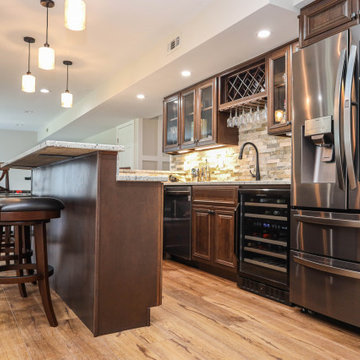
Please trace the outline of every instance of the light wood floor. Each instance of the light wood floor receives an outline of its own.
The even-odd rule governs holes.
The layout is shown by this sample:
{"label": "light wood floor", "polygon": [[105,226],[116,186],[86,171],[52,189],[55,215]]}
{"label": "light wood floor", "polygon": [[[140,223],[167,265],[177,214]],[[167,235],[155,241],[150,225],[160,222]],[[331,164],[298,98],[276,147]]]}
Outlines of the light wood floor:
{"label": "light wood floor", "polygon": [[232,359],[297,359],[301,360],[326,359],[360,360],[360,334],[302,313],[297,308],[291,308],[238,289],[234,283],[167,260],[164,264],[163,306],[151,309],[151,326],[95,338],[65,304],[54,293],[54,304],[59,323],[57,328],[49,328],[41,307],[37,288],[29,285],[29,298],[23,299],[19,297],[17,286],[0,286],[0,360],[17,359],[41,359],[52,360],[85,359],[128,360],[146,359],[157,360],[198,359]]}

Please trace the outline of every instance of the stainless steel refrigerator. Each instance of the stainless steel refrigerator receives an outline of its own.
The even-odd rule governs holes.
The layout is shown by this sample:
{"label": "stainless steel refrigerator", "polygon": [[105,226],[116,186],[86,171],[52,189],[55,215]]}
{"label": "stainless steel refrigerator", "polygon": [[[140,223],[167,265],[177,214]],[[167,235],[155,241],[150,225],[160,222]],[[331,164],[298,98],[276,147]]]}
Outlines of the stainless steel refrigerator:
{"label": "stainless steel refrigerator", "polygon": [[290,301],[300,306],[356,326],[360,326],[360,220],[359,123],[358,102],[360,26],[356,26],[347,31],[335,35],[303,49],[296,53],[293,58],[293,134],[291,214],[290,297]]}

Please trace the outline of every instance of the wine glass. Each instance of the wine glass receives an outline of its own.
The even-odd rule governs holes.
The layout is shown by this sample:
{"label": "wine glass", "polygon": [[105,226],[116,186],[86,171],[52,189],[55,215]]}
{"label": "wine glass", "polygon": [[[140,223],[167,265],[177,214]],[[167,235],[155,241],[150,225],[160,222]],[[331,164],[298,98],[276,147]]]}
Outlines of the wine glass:
{"label": "wine glass", "polygon": [[227,122],[227,127],[234,127],[234,123],[232,115],[232,109],[230,109],[229,119],[228,117]]}
{"label": "wine glass", "polygon": [[251,124],[253,120],[253,116],[252,109],[250,106],[250,109],[247,115],[247,123],[250,124]]}
{"label": "wine glass", "polygon": [[238,108],[236,108],[235,111],[234,123],[234,127],[239,127],[239,119],[238,112]]}
{"label": "wine glass", "polygon": [[257,109],[255,115],[255,121],[256,125],[260,125],[261,121],[261,114],[260,110],[259,105],[257,105]]}

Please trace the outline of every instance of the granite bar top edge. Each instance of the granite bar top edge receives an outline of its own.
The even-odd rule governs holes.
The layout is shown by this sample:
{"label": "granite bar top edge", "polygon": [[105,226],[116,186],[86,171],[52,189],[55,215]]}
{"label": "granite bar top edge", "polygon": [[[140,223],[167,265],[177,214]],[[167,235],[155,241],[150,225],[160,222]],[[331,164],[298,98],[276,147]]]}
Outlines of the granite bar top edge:
{"label": "granite bar top edge", "polygon": [[[94,150],[94,152],[99,151],[117,152],[124,151],[124,146],[120,145],[101,144],[91,143],[74,142],[53,140],[47,140],[33,147],[28,150],[1,164],[1,168],[11,168],[12,164],[22,159],[47,147],[53,147],[79,149],[83,149]],[[31,167],[24,167],[24,169],[27,168],[31,169]]]}

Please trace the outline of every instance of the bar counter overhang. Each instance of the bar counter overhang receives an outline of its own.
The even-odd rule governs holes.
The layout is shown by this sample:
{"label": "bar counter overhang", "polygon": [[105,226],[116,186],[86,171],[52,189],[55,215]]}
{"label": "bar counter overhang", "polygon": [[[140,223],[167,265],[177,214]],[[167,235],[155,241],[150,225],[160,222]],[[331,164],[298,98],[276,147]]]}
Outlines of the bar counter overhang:
{"label": "bar counter overhang", "polygon": [[163,184],[159,181],[116,181],[117,151],[123,151],[123,146],[103,145],[54,141],[47,141],[3,164],[3,168],[32,169],[32,195],[55,197],[63,201],[65,208],[60,218],[53,221],[47,226],[49,263],[54,267],[55,273],[51,281],[51,286],[92,332],[96,336],[142,326],[150,325],[150,307],[161,305],[162,214],[163,210]]}

